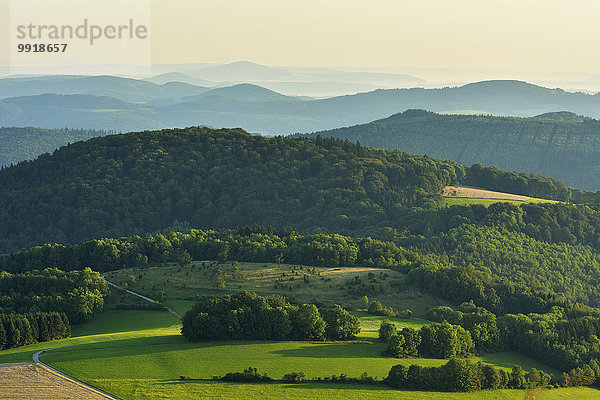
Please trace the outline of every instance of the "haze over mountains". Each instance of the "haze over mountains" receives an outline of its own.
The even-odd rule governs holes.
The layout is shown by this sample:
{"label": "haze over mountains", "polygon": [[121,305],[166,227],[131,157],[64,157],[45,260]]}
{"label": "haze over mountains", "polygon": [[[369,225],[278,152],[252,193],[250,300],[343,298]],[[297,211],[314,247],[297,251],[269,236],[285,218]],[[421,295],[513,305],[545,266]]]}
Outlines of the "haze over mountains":
{"label": "haze over mountains", "polygon": [[[567,92],[560,89],[550,89],[518,81],[486,81],[458,87],[435,89],[414,88],[406,89],[382,89],[361,93],[321,99],[287,96],[258,85],[245,83],[218,87],[199,86],[183,82],[154,83],[149,81],[105,76],[89,77],[67,76],[0,79],[0,126],[35,126],[43,128],[77,128],[125,131],[204,125],[216,127],[241,127],[249,131],[273,135],[324,130],[368,122],[410,109],[417,108],[446,113],[482,113],[498,115],[529,116],[564,110],[595,118],[600,118],[600,95]],[[190,72],[203,82],[212,82],[207,79],[238,79],[246,72],[249,79],[278,79],[277,84],[321,84],[314,81],[285,81],[291,74],[297,78],[302,74],[261,66],[236,63],[225,66],[205,68]],[[354,80],[354,85],[365,85],[359,81],[389,79],[390,75],[372,73],[338,74]],[[179,72],[156,77],[157,82],[173,79],[186,79]],[[330,77],[331,72],[318,70],[311,72],[315,76]]]}

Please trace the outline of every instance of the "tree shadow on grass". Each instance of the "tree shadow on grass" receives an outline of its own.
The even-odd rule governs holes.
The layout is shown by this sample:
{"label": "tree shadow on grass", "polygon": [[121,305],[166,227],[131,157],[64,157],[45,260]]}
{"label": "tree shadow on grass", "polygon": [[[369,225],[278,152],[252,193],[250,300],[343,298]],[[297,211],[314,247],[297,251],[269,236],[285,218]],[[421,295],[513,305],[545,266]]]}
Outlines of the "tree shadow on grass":
{"label": "tree shadow on grass", "polygon": [[64,354],[71,354],[70,360],[87,359],[99,359],[116,357],[121,356],[129,356],[142,355],[185,350],[195,350],[204,348],[219,347],[227,347],[257,344],[269,344],[278,342],[264,341],[223,341],[201,342],[190,342],[180,335],[161,335],[149,337],[119,339],[100,342],[93,342],[65,347],[48,352],[46,359],[51,362],[54,354],[63,358]]}
{"label": "tree shadow on grass", "polygon": [[196,380],[157,380],[156,382],[162,385],[223,385],[230,386],[241,385],[264,386],[277,386],[286,389],[302,389],[337,390],[341,389],[348,390],[374,390],[394,390],[382,384],[353,384],[347,383],[343,384],[339,383],[327,383],[311,382],[292,384],[279,381],[280,382],[229,382],[207,379],[200,379]]}
{"label": "tree shadow on grass", "polygon": [[384,349],[386,345],[371,343],[349,342],[343,342],[339,343],[326,343],[322,344],[308,343],[299,347],[272,351],[271,353],[280,355],[284,357],[296,357],[319,358],[377,358],[381,357],[381,353]]}

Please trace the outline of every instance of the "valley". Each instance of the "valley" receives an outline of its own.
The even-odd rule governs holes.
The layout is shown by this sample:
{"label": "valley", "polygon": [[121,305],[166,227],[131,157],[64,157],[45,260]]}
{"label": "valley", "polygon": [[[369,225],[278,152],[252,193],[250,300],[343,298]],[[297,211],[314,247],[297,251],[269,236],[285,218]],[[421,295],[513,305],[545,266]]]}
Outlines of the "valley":
{"label": "valley", "polygon": [[[366,371],[375,376],[385,376],[390,367],[404,362],[426,366],[441,365],[445,360],[433,359],[403,359],[384,358],[380,354],[385,345],[377,342],[374,334],[384,317],[374,317],[362,312],[357,312],[362,330],[356,341],[324,343],[314,342],[268,342],[260,341],[189,343],[179,334],[180,322],[172,315],[163,311],[116,310],[104,311],[92,321],[75,327],[71,338],[44,345],[48,347],[68,346],[52,350],[43,355],[43,361],[65,373],[124,399],[142,399],[168,393],[169,398],[182,399],[197,396],[209,398],[247,394],[270,398],[307,398],[311,396],[327,399],[368,395],[373,398],[396,398],[421,399],[427,393],[406,391],[399,392],[383,387],[346,384],[316,383],[292,384],[279,383],[261,384],[228,383],[211,380],[213,376],[244,369],[251,365],[275,378],[292,371],[304,371],[309,377],[326,376],[343,373],[349,376],[357,376]],[[165,265],[143,271],[140,282],[154,282],[162,280],[169,299],[165,303],[183,313],[191,304],[176,277],[188,276],[189,281],[209,279],[199,270],[202,261],[185,267]],[[553,373],[557,371],[515,353],[496,353],[473,358],[510,371],[514,362],[528,369],[535,367]],[[465,394],[437,393],[438,398],[459,399],[500,398],[523,398],[527,392],[522,390],[503,390],[498,392]],[[541,398],[555,398],[550,396],[593,398],[596,394],[596,389],[570,388],[535,392]],[[41,349],[40,344],[0,352],[0,362],[18,362],[29,361],[33,350]],[[241,263],[240,270],[248,274],[248,282],[255,281],[254,275],[269,276],[273,269],[273,265],[261,268],[254,264]],[[401,328],[405,326],[417,328],[431,322],[425,320],[390,317]],[[111,279],[127,278],[131,271],[124,270],[111,274]],[[135,301],[131,295],[124,294],[120,301]],[[216,295],[227,293],[228,289],[212,290]],[[193,380],[179,380],[180,375],[193,378]],[[344,273],[352,276],[356,271],[349,270]]]}

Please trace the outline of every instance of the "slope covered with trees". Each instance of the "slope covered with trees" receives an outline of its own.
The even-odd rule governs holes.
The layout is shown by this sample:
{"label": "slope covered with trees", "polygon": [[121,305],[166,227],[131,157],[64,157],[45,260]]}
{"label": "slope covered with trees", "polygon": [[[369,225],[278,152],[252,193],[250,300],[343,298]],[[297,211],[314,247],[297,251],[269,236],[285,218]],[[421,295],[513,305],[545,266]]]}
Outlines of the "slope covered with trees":
{"label": "slope covered with trees", "polygon": [[0,142],[2,145],[0,152],[0,166],[6,166],[27,160],[32,160],[44,153],[50,153],[62,146],[81,140],[86,140],[94,137],[107,135],[112,132],[80,129],[60,129],[18,128],[13,127],[9,128],[0,128]]}
{"label": "slope covered with trees", "polygon": [[310,136],[331,136],[352,141],[359,141],[362,145],[385,148],[395,148],[412,153],[429,155],[438,158],[455,160],[470,165],[477,163],[496,166],[501,169],[536,173],[550,176],[565,181],[569,186],[595,191],[600,189],[600,121],[575,115],[571,113],[551,113],[532,118],[499,117],[476,115],[442,115],[420,110],[409,110],[391,117],[366,124],[315,133]]}
{"label": "slope covered with trees", "polygon": [[357,232],[366,227],[387,226],[394,210],[407,206],[435,204],[439,200],[442,187],[464,179],[465,171],[462,165],[396,151],[377,150],[334,139],[293,139],[252,136],[240,130],[212,130],[205,127],[179,130],[135,133],[102,137],[61,148],[52,155],[43,155],[33,162],[26,162],[0,171],[0,226],[0,252],[49,242],[70,243],[95,238],[142,234],[167,228],[180,221],[195,227],[226,228],[256,223],[316,230],[320,228],[342,232]]}

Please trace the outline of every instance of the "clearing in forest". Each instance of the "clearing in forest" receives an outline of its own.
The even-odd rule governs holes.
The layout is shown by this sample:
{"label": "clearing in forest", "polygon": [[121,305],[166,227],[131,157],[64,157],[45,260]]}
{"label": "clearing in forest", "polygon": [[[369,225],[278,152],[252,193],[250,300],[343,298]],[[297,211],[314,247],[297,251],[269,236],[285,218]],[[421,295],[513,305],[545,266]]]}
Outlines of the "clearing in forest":
{"label": "clearing in forest", "polygon": [[527,201],[531,197],[500,192],[493,191],[471,187],[465,186],[446,186],[443,191],[443,196],[450,198],[459,198],[482,199],[506,200],[519,201]]}

